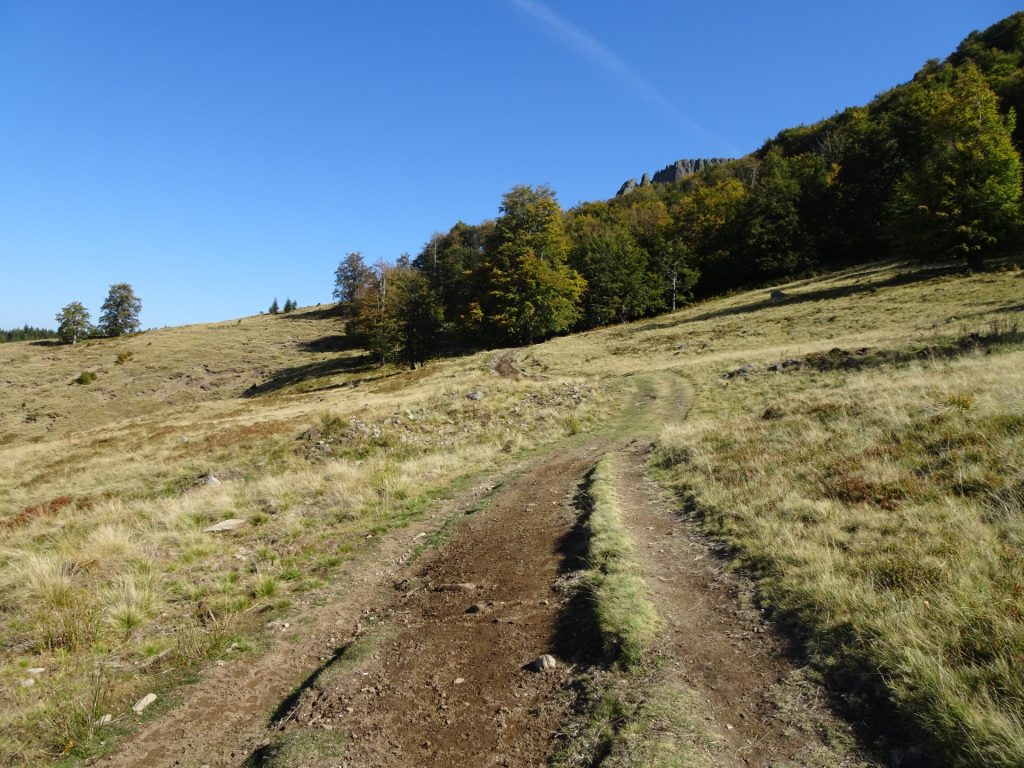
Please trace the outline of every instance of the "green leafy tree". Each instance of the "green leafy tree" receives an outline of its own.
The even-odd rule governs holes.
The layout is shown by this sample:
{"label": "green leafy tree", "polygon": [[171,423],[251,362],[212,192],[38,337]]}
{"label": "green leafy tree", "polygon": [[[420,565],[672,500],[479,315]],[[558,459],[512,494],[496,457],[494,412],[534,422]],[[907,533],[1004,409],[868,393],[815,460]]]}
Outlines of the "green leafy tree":
{"label": "green leafy tree", "polygon": [[790,274],[807,263],[808,241],[800,220],[799,209],[801,191],[799,182],[791,168],[791,162],[773,147],[766,155],[759,167],[755,183],[749,197],[742,223],[744,231],[743,251],[748,261],[746,279],[760,279]]}
{"label": "green leafy tree", "polygon": [[112,284],[107,297],[101,306],[102,312],[98,326],[99,332],[106,336],[119,336],[137,332],[140,328],[139,316],[142,306],[141,300],[136,296],[131,285],[127,283]]}
{"label": "green leafy tree", "polygon": [[950,87],[936,84],[922,93],[923,119],[923,153],[911,164],[897,186],[898,215],[894,226],[898,243],[905,254],[924,260],[963,258],[974,267],[981,266],[985,257],[1012,243],[1021,223],[1021,160],[1011,141],[1016,117],[1012,110],[1004,116],[998,112],[998,100],[975,65],[968,63],[956,75]]}
{"label": "green leafy tree", "polygon": [[700,273],[694,266],[694,254],[682,238],[666,238],[660,241],[656,263],[660,268],[665,282],[666,303],[671,311],[675,312],[679,304],[691,298],[693,289],[699,279]]}
{"label": "green leafy tree", "polygon": [[335,300],[339,302],[342,310],[347,314],[354,313],[358,293],[365,285],[366,281],[372,277],[372,269],[366,265],[360,252],[350,252],[341,262],[335,272],[335,283],[332,295]]}
{"label": "green leafy tree", "polygon": [[739,285],[744,274],[740,255],[743,251],[740,220],[750,195],[742,181],[737,178],[727,178],[705,185],[700,185],[680,198],[672,210],[674,224],[668,239],[680,241],[693,259],[684,268],[698,272],[700,278],[693,287],[695,293],[706,296]]}
{"label": "green leafy tree", "polygon": [[441,300],[424,275],[413,269],[402,269],[395,272],[394,286],[397,296],[396,306],[402,326],[401,333],[401,359],[413,369],[419,364],[424,364],[429,357],[436,353],[444,318]]}
{"label": "green leafy tree", "polygon": [[624,322],[642,317],[663,308],[664,280],[660,274],[651,274],[648,252],[638,244],[624,222],[610,215],[601,216],[599,207],[594,214],[584,213],[573,217],[571,229],[573,244],[569,263],[584,277],[587,286],[582,298],[583,325],[590,327],[616,322]]}
{"label": "green leafy tree", "polygon": [[76,344],[79,339],[85,338],[89,335],[91,328],[89,313],[81,302],[75,301],[65,306],[56,316],[58,324],[57,334],[59,339],[66,343]]}
{"label": "green leafy tree", "polygon": [[470,310],[487,288],[479,281],[484,277],[480,268],[487,244],[493,236],[494,221],[486,221],[474,227],[459,221],[446,233],[436,233],[426,244],[413,262],[413,267],[426,277],[442,304],[446,323],[461,333],[479,331],[479,324]]}
{"label": "green leafy tree", "polygon": [[579,302],[585,286],[583,278],[567,264],[569,242],[564,227],[562,211],[550,187],[517,186],[504,195],[494,233],[480,264],[477,283],[483,290],[472,311],[494,341],[501,343],[529,343],[570,328],[580,316]]}
{"label": "green leafy tree", "polygon": [[372,268],[369,276],[357,289],[354,302],[354,313],[349,323],[348,332],[378,360],[380,364],[403,362],[413,367],[426,361],[437,349],[443,314],[441,303],[426,277],[418,271],[408,266],[392,266],[379,263]]}
{"label": "green leafy tree", "polygon": [[363,280],[355,289],[349,304],[350,318],[346,332],[354,338],[356,342],[364,347],[383,365],[398,360],[402,347],[402,331],[396,299],[392,286],[393,267],[380,262],[368,270]]}

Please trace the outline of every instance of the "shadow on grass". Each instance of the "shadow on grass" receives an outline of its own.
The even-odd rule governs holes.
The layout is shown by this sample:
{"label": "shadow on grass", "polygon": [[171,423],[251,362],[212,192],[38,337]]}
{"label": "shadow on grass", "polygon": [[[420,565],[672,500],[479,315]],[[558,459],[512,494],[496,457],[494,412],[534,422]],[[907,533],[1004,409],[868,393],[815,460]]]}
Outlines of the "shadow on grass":
{"label": "shadow on grass", "polygon": [[852,727],[859,746],[880,764],[905,768],[931,768],[942,763],[932,749],[930,739],[910,714],[897,706],[888,689],[884,675],[866,648],[865,638],[857,633],[851,622],[839,622],[824,631],[814,625],[817,609],[813,604],[787,605],[764,601],[763,582],[777,566],[769,558],[759,559],[705,531],[714,527],[715,510],[701,503],[692,489],[680,485],[674,490],[682,505],[678,513],[681,518],[695,522],[698,530],[695,539],[705,545],[708,556],[724,571],[731,571],[755,584],[757,600],[780,640],[783,653],[795,669],[811,668],[820,678],[829,708]]}
{"label": "shadow on grass", "polygon": [[556,618],[554,631],[550,646],[557,657],[572,663],[585,666],[607,666],[593,593],[584,579],[589,567],[589,538],[588,523],[593,505],[590,495],[592,469],[586,476],[575,495],[573,504],[578,514],[574,527],[559,540],[557,550],[562,557],[558,571],[563,578],[576,576],[580,579],[574,584],[571,596]]}
{"label": "shadow on grass", "polygon": [[[374,369],[376,361],[368,354],[352,357],[345,357],[282,369],[266,381],[249,387],[242,395],[248,398],[268,394],[305,381],[345,373],[364,373]],[[336,388],[340,384],[324,388]]]}
{"label": "shadow on grass", "polygon": [[[920,268],[902,272],[882,280],[866,280],[862,282],[788,294],[774,300],[770,296],[744,304],[706,312],[682,319],[678,319],[645,325],[645,330],[655,330],[675,327],[689,323],[759,312],[768,308],[778,306],[791,306],[805,303],[832,300],[862,294],[870,294],[882,289],[924,282],[951,275],[963,274],[966,270],[962,264]],[[864,270],[860,272],[831,274],[823,277],[837,277],[853,278],[859,274],[870,275],[880,270]],[[823,276],[819,276],[814,280],[820,280]]]}
{"label": "shadow on grass", "polygon": [[291,320],[317,320],[344,319],[345,313],[342,307],[338,304],[329,303],[320,305],[315,308],[296,312],[279,314],[279,317]]}
{"label": "shadow on grass", "polygon": [[319,339],[305,342],[299,345],[299,349],[305,352],[316,353],[325,353],[349,351],[357,348],[357,345],[351,337],[345,334],[338,334],[323,337]]}

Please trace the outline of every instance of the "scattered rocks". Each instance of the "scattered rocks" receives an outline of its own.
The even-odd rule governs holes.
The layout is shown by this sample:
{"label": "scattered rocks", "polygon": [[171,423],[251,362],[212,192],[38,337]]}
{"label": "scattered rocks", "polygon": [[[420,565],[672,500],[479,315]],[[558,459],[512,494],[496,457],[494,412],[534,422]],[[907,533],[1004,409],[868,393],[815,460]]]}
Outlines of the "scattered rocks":
{"label": "scattered rocks", "polygon": [[219,522],[204,529],[203,532],[210,533],[228,531],[234,530],[246,524],[246,520],[237,518],[231,518]]}
{"label": "scattered rocks", "polygon": [[778,372],[795,368],[799,370],[803,365],[802,361],[794,359],[787,359],[782,361],[774,363],[768,366],[766,370],[770,372]]}
{"label": "scattered rocks", "polygon": [[722,374],[722,378],[725,379],[730,380],[738,378],[744,378],[750,374],[757,371],[757,367],[752,364],[746,364],[734,370]]}
{"label": "scattered rocks", "polygon": [[484,399],[484,394],[479,390],[474,390],[466,394],[466,398],[475,401],[480,401]]}
{"label": "scattered rocks", "polygon": [[454,679],[453,684],[456,685],[460,685],[464,683],[465,682],[464,678],[460,677],[458,677]]}
{"label": "scattered rocks", "polygon": [[197,485],[211,487],[216,487],[221,485],[221,481],[212,473],[207,473],[199,478]]}
{"label": "scattered rocks", "polygon": [[30,687],[36,684],[36,678],[26,678],[20,682],[20,687]]}
{"label": "scattered rocks", "polygon": [[528,665],[528,667],[531,671],[538,672],[545,672],[557,668],[557,661],[554,656],[547,654],[543,654]]}
{"label": "scattered rocks", "polygon": [[37,676],[42,674],[46,672],[46,668],[40,667],[36,667],[34,668],[29,668],[26,670],[29,675]]}
{"label": "scattered rocks", "polygon": [[132,710],[136,715],[141,715],[145,709],[157,700],[157,695],[154,693],[149,693],[143,697],[133,705]]}

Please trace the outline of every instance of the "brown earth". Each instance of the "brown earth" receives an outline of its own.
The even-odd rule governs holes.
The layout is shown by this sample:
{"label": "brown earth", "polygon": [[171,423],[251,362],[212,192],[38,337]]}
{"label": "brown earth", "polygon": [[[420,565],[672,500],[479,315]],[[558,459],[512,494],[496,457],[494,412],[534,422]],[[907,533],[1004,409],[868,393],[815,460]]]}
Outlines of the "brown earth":
{"label": "brown earth", "polygon": [[463,522],[455,539],[396,584],[396,597],[384,610],[396,636],[383,640],[369,658],[309,687],[281,723],[280,729],[323,728],[343,730],[351,740],[344,751],[343,765],[364,766],[543,765],[557,747],[558,727],[567,717],[572,701],[567,692],[574,680],[573,668],[563,663],[544,673],[527,669],[530,662],[553,650],[561,601],[557,590],[561,557],[560,543],[574,527],[573,497],[586,472],[604,451],[603,442],[575,446],[544,460],[498,493],[489,509]]}
{"label": "brown earth", "polygon": [[344,566],[331,591],[311,597],[284,620],[267,624],[271,647],[258,657],[218,662],[205,673],[202,679],[176,695],[182,702],[161,717],[146,724],[109,754],[92,761],[105,768],[169,768],[173,766],[240,766],[265,738],[268,715],[305,679],[329,660],[344,641],[358,632],[368,607],[379,601],[378,596],[421,545],[424,538],[450,516],[472,508],[492,492],[492,484],[482,484],[444,504],[413,525],[386,535]]}

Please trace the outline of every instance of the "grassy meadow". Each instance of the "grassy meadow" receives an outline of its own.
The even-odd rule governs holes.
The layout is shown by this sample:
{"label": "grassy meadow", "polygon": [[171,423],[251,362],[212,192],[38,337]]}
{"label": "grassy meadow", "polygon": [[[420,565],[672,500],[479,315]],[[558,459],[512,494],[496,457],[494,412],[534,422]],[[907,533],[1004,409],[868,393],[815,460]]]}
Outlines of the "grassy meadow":
{"label": "grassy meadow", "polygon": [[[1024,272],[1017,270],[962,276],[941,271],[906,272],[884,266],[782,287],[788,297],[775,304],[762,295],[740,295],[606,335],[623,362],[639,355],[683,370],[695,393],[688,419],[663,425],[654,462],[710,534],[728,543],[737,562],[755,574],[763,603],[800,639],[827,680],[860,702],[859,717],[886,700],[915,723],[943,765],[1024,765],[1024,557],[1020,554],[1024,536]],[[904,744],[901,759],[914,759],[915,744]],[[598,353],[580,349],[584,366]]]}
{"label": "grassy meadow", "polygon": [[[513,456],[589,427],[603,416],[608,394],[575,377],[498,375],[493,369],[498,353],[484,353],[412,371],[368,366],[357,351],[335,350],[342,323],[310,312],[159,331],[67,347],[4,344],[0,365],[18,385],[0,390],[9,436],[0,449],[0,732],[0,764],[34,765],[63,755],[73,760],[92,753],[135,719],[122,716],[141,694],[174,686],[219,654],[245,652],[259,643],[260,629],[269,616],[285,615],[295,598],[327,587],[343,563],[382,532],[404,523],[470,476],[499,467]],[[223,369],[238,367],[228,379],[204,388],[180,383],[216,361]],[[12,425],[11,411],[65,414],[47,430],[31,419]],[[227,518],[245,521],[230,533],[206,533],[204,529]],[[73,380],[79,370],[98,370],[98,380],[85,386]],[[161,380],[175,391],[161,406]],[[107,713],[118,715],[110,727],[96,724]]]}
{"label": "grassy meadow", "polygon": [[[118,715],[112,730],[131,727],[127,707],[150,687],[174,685],[158,672],[170,666],[193,673],[221,653],[253,652],[268,615],[285,615],[296,597],[329,587],[342,564],[379,532],[401,525],[468,476],[500,468],[514,455],[614,421],[636,374],[671,371],[693,392],[689,416],[667,401],[654,410],[665,419],[641,427],[659,434],[652,462],[686,509],[756,577],[761,599],[801,643],[825,678],[871,708],[880,696],[911,720],[948,765],[1024,765],[1024,386],[1024,272],[1012,264],[983,274],[878,264],[780,286],[786,297],[772,301],[766,288],[707,302],[658,318],[552,340],[534,347],[433,362],[421,370],[379,369],[345,344],[340,321],[315,310],[159,331],[67,347],[27,342],[0,345],[0,674],[0,764],[24,765],[94,754],[112,731],[95,723],[105,713]],[[203,531],[228,517],[246,521],[227,536]],[[76,383],[87,370],[97,374],[92,383]]]}

